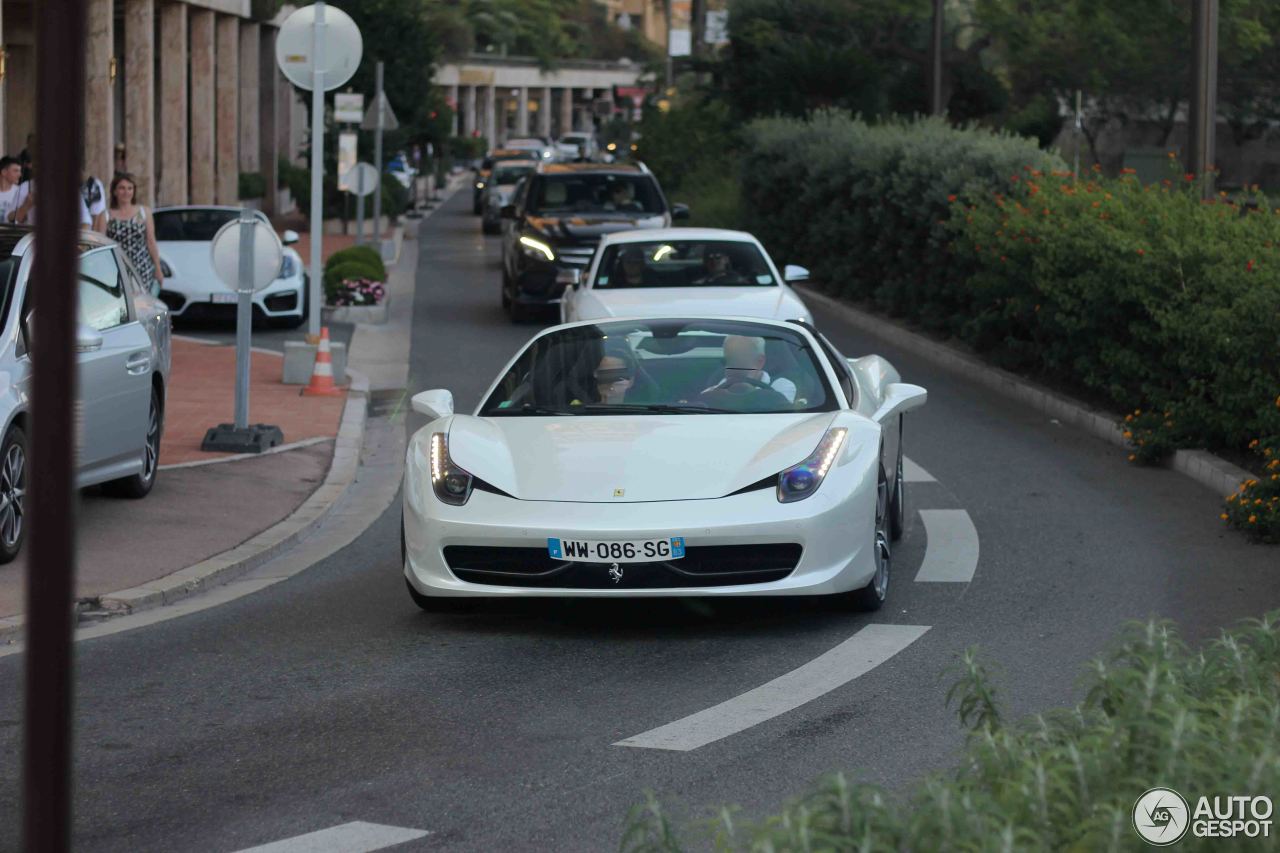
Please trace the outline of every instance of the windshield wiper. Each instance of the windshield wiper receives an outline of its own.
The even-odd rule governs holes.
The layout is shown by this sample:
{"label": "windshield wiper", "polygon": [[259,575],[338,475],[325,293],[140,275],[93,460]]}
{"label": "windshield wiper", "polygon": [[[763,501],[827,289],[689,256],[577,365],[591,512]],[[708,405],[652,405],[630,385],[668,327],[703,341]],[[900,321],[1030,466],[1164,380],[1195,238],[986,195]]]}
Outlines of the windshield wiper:
{"label": "windshield wiper", "polygon": [[513,416],[536,415],[569,416],[578,414],[579,406],[572,409],[560,408],[529,403],[525,403],[518,407],[499,408],[489,412],[487,416]]}
{"label": "windshield wiper", "polygon": [[618,404],[588,404],[575,408],[579,408],[593,413],[616,414],[737,414],[741,413],[734,410],[706,406],[699,404],[653,404],[622,403]]}

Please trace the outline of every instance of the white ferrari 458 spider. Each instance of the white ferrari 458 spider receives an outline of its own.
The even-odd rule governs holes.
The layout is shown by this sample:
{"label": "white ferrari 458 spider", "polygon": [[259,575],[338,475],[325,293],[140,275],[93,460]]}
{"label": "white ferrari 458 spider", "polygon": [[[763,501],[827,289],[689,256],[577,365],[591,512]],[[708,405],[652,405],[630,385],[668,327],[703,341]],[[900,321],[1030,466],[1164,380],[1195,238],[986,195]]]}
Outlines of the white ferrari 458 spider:
{"label": "white ferrari 458 spider", "polygon": [[410,439],[403,489],[403,569],[412,599],[424,609],[447,609],[465,597],[846,595],[857,608],[875,610],[885,601],[890,576],[891,544],[904,530],[903,415],[926,402],[925,388],[900,382],[894,367],[877,355],[848,360],[808,324],[796,321],[670,317],[572,323],[543,330],[503,370],[473,415],[454,414],[451,392],[432,389],[415,395],[412,408],[432,419]]}

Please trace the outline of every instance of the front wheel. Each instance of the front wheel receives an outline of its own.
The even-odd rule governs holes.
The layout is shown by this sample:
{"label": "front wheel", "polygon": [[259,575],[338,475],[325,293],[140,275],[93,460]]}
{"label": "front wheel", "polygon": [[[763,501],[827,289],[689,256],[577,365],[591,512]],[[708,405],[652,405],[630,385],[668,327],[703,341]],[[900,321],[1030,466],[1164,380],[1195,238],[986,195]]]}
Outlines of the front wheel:
{"label": "front wheel", "polygon": [[163,425],[163,414],[158,393],[153,387],[151,394],[147,431],[142,470],[133,475],[106,483],[106,490],[115,496],[133,499],[141,499],[149,493],[154,485],[158,469],[158,462]]}
{"label": "front wheel", "polygon": [[889,487],[884,469],[880,465],[876,494],[875,522],[873,543],[875,567],[875,573],[867,585],[849,594],[850,602],[855,609],[866,612],[878,611],[886,600],[891,570]]}
{"label": "front wheel", "polygon": [[24,431],[15,425],[9,430],[0,446],[0,564],[8,563],[15,559],[20,552],[25,535],[25,495],[27,488],[27,441]]}

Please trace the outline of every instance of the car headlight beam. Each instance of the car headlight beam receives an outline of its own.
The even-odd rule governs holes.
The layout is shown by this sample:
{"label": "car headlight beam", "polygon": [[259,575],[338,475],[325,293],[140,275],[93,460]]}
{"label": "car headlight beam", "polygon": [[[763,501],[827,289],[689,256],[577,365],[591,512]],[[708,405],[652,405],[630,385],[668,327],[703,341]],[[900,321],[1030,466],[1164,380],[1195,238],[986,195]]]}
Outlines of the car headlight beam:
{"label": "car headlight beam", "polygon": [[803,461],[781,472],[778,476],[776,494],[779,502],[794,502],[808,497],[817,491],[839,454],[847,434],[847,429],[840,427],[828,429],[814,451]]}
{"label": "car headlight beam", "polygon": [[471,474],[453,463],[448,454],[448,437],[444,432],[432,433],[430,455],[430,473],[433,490],[437,498],[444,503],[455,506],[463,506],[469,498],[473,487],[473,478]]}
{"label": "car headlight beam", "polygon": [[533,257],[540,255],[547,261],[554,261],[556,256],[554,252],[550,246],[543,242],[528,236],[520,236],[519,241],[524,248],[525,253]]}

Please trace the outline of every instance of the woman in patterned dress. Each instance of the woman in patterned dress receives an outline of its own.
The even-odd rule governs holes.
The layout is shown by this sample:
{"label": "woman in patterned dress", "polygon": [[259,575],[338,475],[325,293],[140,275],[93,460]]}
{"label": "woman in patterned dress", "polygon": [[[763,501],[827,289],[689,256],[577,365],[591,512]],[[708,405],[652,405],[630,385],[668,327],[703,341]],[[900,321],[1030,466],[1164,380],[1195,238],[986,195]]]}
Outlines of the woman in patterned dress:
{"label": "woman in patterned dress", "polygon": [[106,235],[117,242],[130,260],[144,283],[151,287],[153,295],[158,293],[163,280],[163,275],[155,235],[153,219],[148,208],[136,202],[136,180],[129,173],[118,173],[110,184],[110,205]]}

